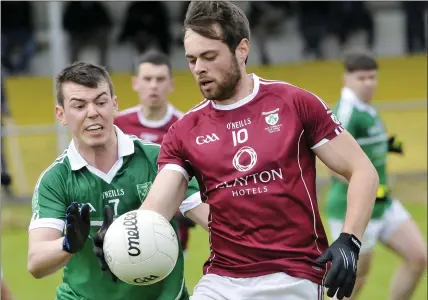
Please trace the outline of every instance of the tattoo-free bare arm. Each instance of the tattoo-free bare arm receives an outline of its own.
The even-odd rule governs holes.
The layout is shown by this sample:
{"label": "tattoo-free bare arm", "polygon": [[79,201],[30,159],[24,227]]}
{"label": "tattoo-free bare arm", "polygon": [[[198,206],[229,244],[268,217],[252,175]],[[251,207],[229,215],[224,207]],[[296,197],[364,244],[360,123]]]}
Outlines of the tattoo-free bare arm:
{"label": "tattoo-free bare arm", "polygon": [[140,209],[152,210],[162,215],[168,220],[172,219],[184,199],[185,193],[187,189],[187,181],[181,172],[171,170],[161,170],[157,175],[143,204],[140,207]]}
{"label": "tattoo-free bare arm", "polygon": [[347,209],[344,226],[342,231],[348,233],[353,234],[360,239],[370,219],[374,205],[379,182],[378,174],[372,163],[352,136],[345,130],[335,138],[319,147],[314,149],[315,153],[324,164],[333,171],[344,177],[349,182],[347,198]]}
{"label": "tattoo-free bare arm", "polygon": [[28,270],[35,278],[39,279],[54,273],[65,266],[68,262],[72,255],[62,250],[63,238],[59,230],[51,228],[38,228],[30,230],[29,235],[28,257],[27,266]]}
{"label": "tattoo-free bare arm", "polygon": [[194,222],[202,227],[206,230],[208,231],[208,222],[210,209],[208,204],[204,203],[201,203],[201,204],[190,210],[185,213],[185,217],[189,218],[190,219]]}

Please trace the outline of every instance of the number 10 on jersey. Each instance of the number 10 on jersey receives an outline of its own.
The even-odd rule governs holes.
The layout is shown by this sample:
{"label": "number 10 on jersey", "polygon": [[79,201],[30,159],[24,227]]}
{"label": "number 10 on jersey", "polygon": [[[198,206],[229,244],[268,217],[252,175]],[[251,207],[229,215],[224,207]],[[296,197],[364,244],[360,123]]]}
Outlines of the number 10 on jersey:
{"label": "number 10 on jersey", "polygon": [[237,131],[232,131],[233,143],[234,146],[236,146],[239,144],[245,143],[248,139],[248,132],[246,128],[243,128]]}

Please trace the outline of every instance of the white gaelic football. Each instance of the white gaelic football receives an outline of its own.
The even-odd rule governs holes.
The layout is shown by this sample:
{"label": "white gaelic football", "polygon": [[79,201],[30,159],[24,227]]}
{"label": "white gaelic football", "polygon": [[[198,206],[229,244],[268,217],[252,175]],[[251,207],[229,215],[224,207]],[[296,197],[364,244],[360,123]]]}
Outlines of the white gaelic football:
{"label": "white gaelic football", "polygon": [[147,210],[135,210],[126,213],[117,218],[110,226],[105,236],[103,248],[106,261],[111,271],[121,280],[129,284],[136,285],[148,285],[153,284],[162,280],[169,275],[174,268],[178,259],[179,247],[177,236],[171,224],[162,216],[155,212]]}

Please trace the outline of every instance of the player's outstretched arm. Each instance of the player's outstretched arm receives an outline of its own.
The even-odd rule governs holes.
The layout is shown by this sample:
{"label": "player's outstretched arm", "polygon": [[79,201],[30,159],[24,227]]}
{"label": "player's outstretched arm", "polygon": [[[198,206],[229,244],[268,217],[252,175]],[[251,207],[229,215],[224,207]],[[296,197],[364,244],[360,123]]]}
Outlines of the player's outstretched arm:
{"label": "player's outstretched arm", "polygon": [[343,131],[340,135],[321,146],[314,149],[315,153],[328,168],[347,179],[349,183],[347,199],[347,209],[343,232],[355,235],[360,240],[363,233],[370,219],[374,205],[379,181],[378,175],[372,163],[352,136],[347,131]]}
{"label": "player's outstretched arm", "polygon": [[78,203],[74,202],[67,208],[65,224],[65,232],[63,238],[61,231],[53,228],[35,228],[29,231],[29,244],[27,268],[32,275],[38,279],[49,275],[64,267],[68,262],[72,254],[81,250],[84,246],[89,235],[90,225],[89,213],[90,209],[87,203],[81,207]]}
{"label": "player's outstretched arm", "polygon": [[61,235],[61,231],[51,228],[38,228],[30,231],[29,236],[29,244],[27,268],[30,273],[37,279],[39,279],[54,273],[63,267],[67,264],[72,254],[69,253],[62,250],[62,247],[64,239]]}
{"label": "player's outstretched arm", "polygon": [[208,219],[210,210],[209,205],[205,203],[202,203],[190,210],[185,213],[185,217],[189,218],[190,219],[194,222],[202,227],[206,230],[208,231]]}
{"label": "player's outstretched arm", "polygon": [[166,170],[161,170],[156,177],[147,196],[140,209],[152,210],[164,216],[167,220],[171,220],[180,206],[184,199],[187,188],[187,180],[181,172],[168,169]]}

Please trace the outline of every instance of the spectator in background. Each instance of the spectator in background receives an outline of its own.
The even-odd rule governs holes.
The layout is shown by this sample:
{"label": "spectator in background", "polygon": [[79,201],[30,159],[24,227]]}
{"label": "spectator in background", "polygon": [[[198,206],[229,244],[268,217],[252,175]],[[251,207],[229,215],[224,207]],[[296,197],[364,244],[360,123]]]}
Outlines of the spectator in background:
{"label": "spectator in background", "polygon": [[100,65],[107,66],[107,57],[109,42],[109,34],[112,24],[112,22],[107,10],[102,2],[90,1],[69,1],[64,9],[63,22],[63,27],[69,35],[70,61],[74,62],[78,60],[82,50],[83,50],[89,46],[95,46],[99,53]]}
{"label": "spectator in background", "polygon": [[428,6],[427,2],[407,1],[403,1],[402,5],[405,14],[407,51],[409,53],[421,53],[426,51],[427,47],[427,26],[425,16],[427,14]]}
{"label": "spectator in background", "polygon": [[34,55],[35,51],[35,44],[33,32],[34,27],[32,5],[29,1],[1,1],[1,47],[2,63],[5,68],[9,71],[12,76],[29,72],[31,59]]}
{"label": "spectator in background", "polygon": [[326,19],[330,24],[330,32],[338,38],[339,43],[342,48],[344,47],[350,35],[360,30],[366,32],[367,36],[367,43],[369,48],[373,50],[374,42],[374,22],[372,14],[367,7],[366,3],[362,1],[333,1],[329,3],[331,7],[330,17]]}
{"label": "spectator in background", "polygon": [[322,59],[323,55],[321,47],[322,42],[328,33],[328,29],[329,15],[332,2],[327,2],[304,1],[300,2],[297,2],[298,14],[298,25],[304,41],[304,48],[303,52],[304,56],[311,58],[314,57],[318,59]]}
{"label": "spectator in background", "polygon": [[119,43],[130,42],[135,48],[140,55],[151,48],[156,48],[169,56],[172,42],[172,35],[170,29],[170,18],[165,4],[159,1],[144,1],[140,2],[136,2],[131,2],[126,13],[125,20],[122,30],[119,36]]}
{"label": "spectator in background", "polygon": [[267,48],[267,43],[268,39],[273,37],[276,33],[281,35],[285,17],[290,14],[292,7],[292,3],[288,1],[255,1],[250,3],[249,22],[252,30],[256,38],[256,42],[260,52],[260,60],[263,65],[269,65],[271,60]]}
{"label": "spectator in background", "polygon": [[6,97],[3,73],[1,76],[1,132],[2,136],[1,137],[1,185],[8,194],[10,194],[10,188],[12,181],[12,179],[7,167],[6,158],[5,160],[4,144],[3,133],[4,125],[10,124],[10,112],[7,101]]}

